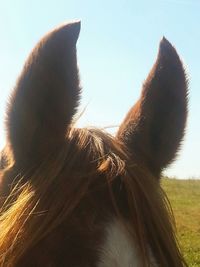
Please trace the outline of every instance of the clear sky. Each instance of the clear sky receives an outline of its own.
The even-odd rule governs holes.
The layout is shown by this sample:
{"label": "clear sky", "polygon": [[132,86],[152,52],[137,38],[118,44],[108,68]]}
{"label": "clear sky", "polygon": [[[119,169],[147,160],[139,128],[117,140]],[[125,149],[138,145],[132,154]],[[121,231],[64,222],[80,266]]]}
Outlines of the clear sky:
{"label": "clear sky", "polygon": [[81,18],[82,28],[78,43],[78,58],[83,89],[83,93],[81,109],[87,105],[87,109],[80,121],[81,125],[91,125],[100,126],[119,125],[126,113],[139,96],[142,83],[146,77],[156,57],[159,41],[163,35],[176,47],[184,62],[190,78],[190,92],[189,117],[185,141],[177,161],[165,172],[169,175],[174,175],[180,178],[200,177],[200,70],[200,0],[154,0],[148,1],[120,0],[103,0],[99,1],[91,0],[59,0],[55,1],[49,0],[14,0],[0,0],[0,109],[0,149],[5,144],[5,137],[3,129],[3,124],[6,100],[23,65],[25,59],[38,40],[48,31],[62,22]]}

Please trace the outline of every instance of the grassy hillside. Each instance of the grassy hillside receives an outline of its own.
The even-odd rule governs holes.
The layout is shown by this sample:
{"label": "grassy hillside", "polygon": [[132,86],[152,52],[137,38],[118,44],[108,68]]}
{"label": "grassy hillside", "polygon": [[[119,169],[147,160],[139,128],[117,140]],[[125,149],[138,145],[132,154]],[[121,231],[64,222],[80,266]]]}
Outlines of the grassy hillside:
{"label": "grassy hillside", "polygon": [[167,179],[163,179],[162,184],[170,200],[174,213],[176,221],[179,241],[186,260],[191,267],[195,267],[200,266],[200,180],[185,180]]}

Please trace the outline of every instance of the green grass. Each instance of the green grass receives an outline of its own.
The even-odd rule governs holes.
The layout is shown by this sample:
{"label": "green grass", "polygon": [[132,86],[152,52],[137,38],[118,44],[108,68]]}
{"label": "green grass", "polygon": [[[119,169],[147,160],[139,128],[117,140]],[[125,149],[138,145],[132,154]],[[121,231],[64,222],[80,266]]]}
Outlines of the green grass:
{"label": "green grass", "polygon": [[185,258],[187,262],[190,267],[195,267],[200,266],[200,180],[187,180],[167,179],[163,178],[162,185],[167,194],[173,209],[175,217],[177,228],[177,235]]}

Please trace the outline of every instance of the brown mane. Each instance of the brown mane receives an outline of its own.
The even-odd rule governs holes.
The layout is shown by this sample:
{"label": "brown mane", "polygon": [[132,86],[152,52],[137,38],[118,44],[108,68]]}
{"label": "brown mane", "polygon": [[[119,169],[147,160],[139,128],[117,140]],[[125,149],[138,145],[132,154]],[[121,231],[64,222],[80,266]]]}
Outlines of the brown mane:
{"label": "brown mane", "polygon": [[7,119],[8,144],[2,155],[0,188],[2,203],[0,222],[0,251],[0,266],[95,266],[99,257],[99,245],[104,238],[103,227],[111,216],[117,217],[138,245],[138,249],[142,262],[142,266],[151,266],[150,249],[159,266],[170,266],[179,267],[187,266],[182,256],[175,236],[174,221],[170,205],[159,183],[160,172],[173,160],[183,136],[187,112],[187,83],[181,62],[174,48],[164,38],[161,43],[158,58],[149,76],[144,84],[141,98],[131,110],[120,127],[116,138],[98,129],[75,128],[72,123],[72,117],[75,113],[79,100],[80,93],[75,48],[81,24],[76,22],[61,27],[48,34],[37,46],[28,60],[19,79],[9,104]]}

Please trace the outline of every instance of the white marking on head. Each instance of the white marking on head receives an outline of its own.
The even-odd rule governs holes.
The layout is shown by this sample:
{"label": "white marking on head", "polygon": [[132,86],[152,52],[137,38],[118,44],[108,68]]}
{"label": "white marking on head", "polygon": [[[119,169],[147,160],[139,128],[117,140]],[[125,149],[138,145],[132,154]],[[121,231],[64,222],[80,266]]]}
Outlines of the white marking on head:
{"label": "white marking on head", "polygon": [[[100,255],[100,259],[98,264],[97,267],[141,267],[141,260],[140,260],[138,251],[137,246],[131,238],[128,232],[124,227],[119,221],[120,220],[113,220],[106,228],[106,238],[104,243],[101,249]],[[154,259],[150,255],[152,266],[157,266]],[[151,255],[152,253],[149,254]]]}

